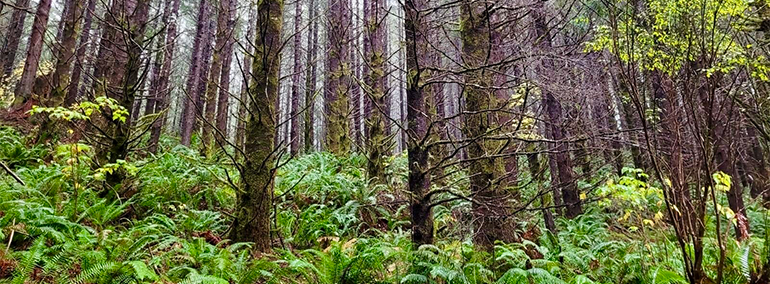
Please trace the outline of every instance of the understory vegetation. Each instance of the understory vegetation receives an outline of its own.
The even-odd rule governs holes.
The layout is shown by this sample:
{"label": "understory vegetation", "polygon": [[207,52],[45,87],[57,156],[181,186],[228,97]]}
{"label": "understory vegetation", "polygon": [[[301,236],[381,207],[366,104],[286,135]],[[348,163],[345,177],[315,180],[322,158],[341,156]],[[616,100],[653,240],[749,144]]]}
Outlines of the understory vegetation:
{"label": "understory vegetation", "polygon": [[[127,180],[112,192],[103,189],[104,176],[116,168],[90,169],[93,148],[84,144],[35,145],[11,128],[1,128],[0,156],[24,184],[5,174],[0,175],[0,239],[5,244],[0,251],[0,283],[577,283],[684,283],[681,252],[666,213],[662,191],[640,170],[625,168],[621,177],[604,168],[580,184],[587,212],[573,219],[557,218],[557,233],[546,230],[540,210],[523,210],[516,215],[518,243],[498,243],[492,253],[474,250],[469,229],[470,203],[461,199],[435,206],[436,243],[415,248],[409,238],[406,155],[387,160],[387,183],[372,186],[366,179],[364,156],[337,157],[320,151],[292,159],[276,172],[272,239],[274,250],[254,256],[249,243],[233,243],[226,238],[236,201],[237,171],[215,155],[207,159],[167,137],[163,138],[157,155],[137,153],[119,166],[128,173]],[[723,283],[748,283],[766,257],[767,210],[751,202],[747,212],[752,221],[751,238],[741,243],[723,236],[725,250]],[[715,228],[715,218],[731,219],[723,189],[718,196],[721,207],[709,209],[704,244],[704,265],[709,277],[714,279],[720,257]],[[467,171],[457,168],[442,186],[461,192],[467,192]],[[521,200],[532,200],[539,190],[529,175],[521,174]]]}

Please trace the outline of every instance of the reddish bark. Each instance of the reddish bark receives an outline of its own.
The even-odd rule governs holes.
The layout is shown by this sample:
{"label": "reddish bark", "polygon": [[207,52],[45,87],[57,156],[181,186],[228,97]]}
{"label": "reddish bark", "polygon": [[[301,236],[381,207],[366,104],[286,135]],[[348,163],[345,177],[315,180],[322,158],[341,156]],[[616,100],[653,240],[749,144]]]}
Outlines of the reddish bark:
{"label": "reddish bark", "polygon": [[[0,66],[2,69],[2,78],[9,76],[12,72],[14,67],[16,56],[19,46],[27,14],[27,11],[20,9],[15,9],[12,14],[9,23],[8,32],[6,35],[6,40],[5,44],[0,52]],[[17,0],[14,5],[21,8],[25,8],[29,6],[30,2],[29,0]]]}
{"label": "reddish bark", "polygon": [[51,0],[41,0],[38,5],[36,12],[28,45],[28,49],[23,71],[18,85],[16,86],[14,106],[21,106],[27,103],[32,97],[32,88],[36,75],[43,46],[43,39],[48,21],[51,4]]}
{"label": "reddish bark", "polygon": [[193,130],[195,123],[197,113],[200,108],[198,87],[200,83],[203,62],[202,57],[203,49],[202,45],[206,45],[205,40],[206,40],[209,26],[207,19],[209,18],[209,2],[206,0],[201,0],[199,4],[196,31],[196,35],[193,44],[192,53],[190,61],[190,68],[188,73],[185,94],[183,97],[184,105],[181,120],[181,144],[188,146],[190,145]]}
{"label": "reddish bark", "polygon": [[[171,0],[171,13],[167,19],[166,26],[165,45],[163,51],[163,64],[161,67],[156,88],[156,94],[154,108],[155,113],[163,111],[167,108],[171,90],[170,84],[170,80],[176,42],[177,32],[177,18],[181,0]],[[152,153],[156,152],[161,131],[165,121],[166,114],[165,113],[154,121],[152,126],[148,149]]]}
{"label": "reddish bark", "polygon": [[52,74],[51,81],[53,88],[51,95],[46,103],[50,106],[59,106],[63,104],[65,100],[65,93],[69,88],[70,84],[78,84],[67,78],[73,61],[77,61],[75,57],[75,49],[82,16],[84,9],[83,0],[67,0],[65,3],[67,13],[65,13],[60,23],[64,26],[59,40],[59,44],[55,46],[56,60],[55,68]]}
{"label": "reddish bark", "polygon": [[234,46],[234,37],[236,0],[228,0],[227,15],[228,16],[226,29],[228,36],[222,51],[224,55],[220,80],[219,78],[220,84],[219,94],[217,102],[217,106],[216,127],[222,135],[216,135],[217,139],[222,139],[227,140],[228,134],[229,103],[230,91],[230,75]]}

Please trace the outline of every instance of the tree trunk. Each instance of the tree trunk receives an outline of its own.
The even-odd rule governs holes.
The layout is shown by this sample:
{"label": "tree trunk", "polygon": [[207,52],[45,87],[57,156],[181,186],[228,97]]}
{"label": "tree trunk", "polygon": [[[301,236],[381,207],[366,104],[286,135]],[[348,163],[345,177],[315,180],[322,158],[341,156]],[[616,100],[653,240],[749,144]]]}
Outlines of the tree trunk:
{"label": "tree trunk", "polygon": [[154,113],[163,112],[153,123],[150,137],[148,150],[152,153],[156,153],[161,132],[164,124],[165,124],[166,110],[168,107],[171,90],[170,81],[171,74],[177,35],[177,22],[179,9],[181,0],[170,0],[171,10],[169,17],[166,22],[165,46],[163,50],[163,64],[161,66],[156,89],[156,95],[154,107]]}
{"label": "tree trunk", "polygon": [[293,60],[293,67],[291,93],[291,108],[289,114],[291,121],[289,138],[290,144],[290,151],[291,155],[297,155],[300,149],[300,145],[301,139],[299,131],[300,129],[300,118],[298,113],[301,93],[300,87],[302,84],[302,68],[301,64],[302,50],[301,44],[302,36],[301,24],[302,20],[302,7],[300,1],[296,1],[294,5],[295,6],[294,17]]}
{"label": "tree trunk", "polygon": [[17,0],[14,5],[20,8],[18,9],[14,9],[9,22],[8,32],[6,35],[6,40],[5,44],[0,52],[0,66],[2,69],[2,78],[5,78],[12,74],[15,63],[16,56],[24,29],[24,25],[27,15],[27,10],[22,10],[30,5],[30,0]]}
{"label": "tree trunk", "polygon": [[229,0],[218,1],[219,4],[217,20],[216,38],[210,68],[208,72],[208,79],[205,90],[205,121],[203,121],[203,134],[202,139],[204,151],[207,155],[212,154],[214,149],[214,131],[217,108],[217,95],[220,90],[220,80],[223,63],[223,51],[227,42],[231,36],[227,29],[227,23],[229,19]]}
{"label": "tree trunk", "polygon": [[488,131],[493,127],[492,116],[487,112],[495,110],[496,106],[494,95],[490,90],[493,85],[493,72],[484,68],[491,44],[489,18],[493,15],[487,14],[492,10],[487,5],[481,4],[475,4],[470,0],[462,1],[460,9],[462,48],[463,58],[472,70],[465,73],[464,79],[463,94],[466,104],[466,110],[464,130],[466,136],[470,139],[468,147],[468,159],[472,160],[469,167],[470,177],[470,191],[473,198],[472,210],[474,234],[473,239],[474,245],[480,249],[492,251],[496,240],[512,242],[514,238],[509,201],[510,197],[504,188],[496,183],[494,158],[487,156],[492,154],[496,143],[487,139]]}
{"label": "tree trunk", "polygon": [[304,120],[304,142],[305,152],[310,152],[314,147],[314,128],[315,101],[317,78],[317,52],[319,44],[318,43],[318,19],[316,19],[316,9],[315,0],[310,0],[308,8],[309,12],[309,21],[313,21],[309,26],[307,44],[309,51],[307,55],[307,65],[308,65],[306,78],[305,101],[306,107]]}
{"label": "tree trunk", "polygon": [[274,140],[277,116],[275,111],[274,103],[278,98],[281,37],[283,0],[265,0],[258,3],[258,30],[256,34],[255,45],[256,49],[254,62],[252,66],[254,77],[249,93],[254,100],[250,104],[250,109],[245,141],[247,151],[242,172],[241,190],[237,192],[238,202],[230,237],[235,242],[253,242],[255,250],[262,251],[268,251],[271,246],[270,215],[272,207],[272,200],[276,154],[274,150]]}
{"label": "tree trunk", "polygon": [[[548,119],[548,127],[555,145],[553,152],[550,154],[555,161],[557,172],[551,174],[557,174],[563,203],[566,207],[565,217],[569,218],[573,218],[582,213],[582,206],[574,176],[572,165],[572,160],[568,152],[569,148],[568,143],[563,141],[566,137],[562,119],[563,113],[562,105],[548,89],[542,91],[544,103]],[[551,47],[551,40],[547,23],[544,5],[544,1],[540,0],[533,7],[531,13],[533,17],[536,36],[539,41],[540,48],[548,51]],[[543,64],[544,69],[554,69],[554,64],[548,57]]]}
{"label": "tree trunk", "polygon": [[15,94],[14,106],[18,108],[17,111],[26,112],[37,99],[32,98],[32,89],[34,81],[36,77],[39,62],[43,46],[43,39],[47,26],[51,4],[51,0],[41,0],[38,5],[36,12],[28,45],[27,54],[22,74],[19,82],[16,87]]}
{"label": "tree trunk", "polygon": [[337,155],[347,155],[350,151],[350,140],[349,113],[350,109],[348,97],[351,89],[350,47],[349,42],[351,37],[350,32],[351,22],[349,0],[333,0],[328,10],[329,15],[328,30],[330,47],[327,57],[327,78],[325,82],[325,94],[326,100],[325,104],[326,124],[326,150]]}
{"label": "tree trunk", "polygon": [[419,13],[427,7],[427,0],[406,0],[404,5],[405,13],[404,29],[406,37],[406,64],[409,78],[406,91],[408,110],[407,116],[408,126],[408,162],[409,168],[408,183],[410,194],[410,207],[412,227],[412,239],[415,249],[424,244],[432,244],[434,240],[434,226],[430,190],[431,178],[428,161],[429,151],[424,139],[428,134],[427,123],[426,90],[421,77],[425,71],[423,64],[428,46],[425,34],[417,30],[425,27],[421,21],[422,17]]}
{"label": "tree trunk", "polygon": [[[249,89],[249,84],[252,79],[251,68],[253,60],[253,48],[251,43],[250,45],[250,36],[254,36],[255,32],[257,13],[253,6],[249,5],[249,12],[248,29],[246,35],[247,42],[246,47],[246,52],[243,56],[242,61],[242,79],[243,79],[240,92],[240,97],[236,131],[236,145],[239,149],[244,150],[245,126],[246,118],[248,114],[247,109],[250,104],[250,97],[248,93]],[[241,152],[235,152],[238,154]]]}
{"label": "tree trunk", "polygon": [[83,72],[84,66],[83,61],[86,60],[85,56],[89,46],[90,35],[92,26],[93,16],[97,0],[88,0],[87,10],[85,12],[83,30],[78,45],[77,51],[75,55],[75,62],[65,100],[65,106],[70,106],[76,102],[78,97],[78,89],[82,72]]}
{"label": "tree trunk", "polygon": [[220,134],[216,135],[216,139],[220,139],[220,145],[226,145],[225,141],[227,140],[228,136],[229,101],[230,99],[230,85],[231,81],[230,76],[234,47],[234,38],[236,19],[235,20],[236,4],[237,4],[235,0],[227,1],[229,5],[227,9],[227,25],[226,29],[228,36],[222,52],[224,55],[220,79],[219,78],[220,84],[219,94],[217,102],[217,106],[216,127]]}
{"label": "tree trunk", "polygon": [[367,104],[368,109],[374,108],[368,114],[366,123],[368,132],[366,140],[369,160],[367,166],[368,178],[376,183],[385,182],[385,162],[391,142],[390,137],[386,136],[384,118],[389,116],[389,106],[386,101],[387,92],[385,67],[386,63],[385,45],[388,44],[385,40],[386,26],[385,17],[387,13],[384,0],[368,0],[365,16],[365,43],[367,43],[365,50],[365,59],[368,72],[365,77]]}
{"label": "tree trunk", "polygon": [[181,121],[181,145],[190,146],[191,139],[195,124],[196,116],[201,106],[199,104],[199,93],[198,89],[200,82],[202,66],[204,63],[202,58],[203,54],[203,45],[209,45],[206,42],[209,25],[207,20],[209,17],[209,4],[208,0],[201,0],[199,5],[196,30],[196,35],[193,44],[192,53],[190,61],[190,68],[188,73],[185,94],[181,100],[185,101]]}

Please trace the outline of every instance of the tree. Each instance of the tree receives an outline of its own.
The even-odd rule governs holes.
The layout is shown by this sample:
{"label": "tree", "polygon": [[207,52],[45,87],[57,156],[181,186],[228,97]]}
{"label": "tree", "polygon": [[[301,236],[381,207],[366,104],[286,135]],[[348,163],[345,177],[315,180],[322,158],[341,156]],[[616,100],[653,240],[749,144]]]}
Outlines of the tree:
{"label": "tree", "polygon": [[421,29],[423,25],[421,12],[427,8],[426,0],[405,0],[404,5],[404,26],[406,45],[407,72],[408,76],[406,93],[408,109],[407,115],[408,159],[409,168],[408,183],[410,195],[410,208],[412,227],[412,241],[415,247],[425,244],[432,244],[434,240],[434,224],[432,210],[432,200],[430,190],[431,178],[428,161],[429,151],[425,138],[428,134],[426,97],[431,94],[427,90],[422,77],[425,71],[425,61],[427,53],[428,43],[424,33]]}
{"label": "tree", "polygon": [[348,96],[351,89],[351,76],[352,68],[350,58],[350,29],[352,25],[350,13],[349,0],[331,0],[327,15],[329,22],[327,26],[329,47],[326,66],[327,70],[325,84],[325,107],[326,123],[325,146],[328,151],[338,155],[348,154],[350,150],[350,145],[349,114],[350,110]]}
{"label": "tree", "polygon": [[154,154],[157,150],[158,142],[160,137],[161,131],[165,121],[165,110],[167,109],[171,91],[170,80],[176,43],[177,31],[177,19],[181,0],[170,0],[170,13],[168,18],[166,18],[164,24],[166,29],[165,38],[165,44],[163,49],[162,66],[161,64],[155,87],[154,109],[153,113],[164,112],[154,120],[152,127],[148,150]]}
{"label": "tree", "polygon": [[255,250],[266,251],[271,248],[270,215],[272,209],[272,194],[274,182],[275,164],[278,153],[274,144],[277,116],[274,102],[278,99],[281,39],[283,4],[283,0],[265,0],[258,3],[257,33],[254,43],[255,49],[254,60],[252,65],[253,81],[249,91],[250,101],[246,126],[245,148],[249,150],[244,153],[245,162],[241,167],[241,187],[237,194],[238,202],[230,237],[235,242],[253,242]]}
{"label": "tree", "polygon": [[386,83],[386,55],[385,50],[386,18],[387,12],[384,0],[369,0],[365,9],[364,29],[365,35],[364,41],[365,43],[364,58],[368,73],[364,79],[367,106],[370,110],[366,116],[367,142],[368,159],[367,168],[368,177],[376,182],[385,182],[385,157],[389,151],[391,143],[390,138],[385,131],[385,117],[389,117],[390,106],[387,102],[388,90]]}
{"label": "tree", "polygon": [[190,145],[191,139],[195,124],[196,117],[201,107],[199,103],[199,88],[204,61],[204,45],[207,45],[209,24],[207,20],[209,17],[209,5],[208,0],[201,0],[198,9],[198,15],[196,23],[196,33],[192,49],[190,64],[185,91],[185,96],[183,97],[184,105],[181,120],[181,143],[186,146]]}
{"label": "tree", "polygon": [[75,56],[73,71],[70,78],[70,82],[65,101],[65,106],[70,106],[76,102],[79,93],[78,91],[82,73],[86,66],[82,63],[85,59],[86,52],[89,48],[89,41],[91,37],[91,31],[94,11],[96,6],[96,0],[89,0],[85,13],[83,29],[80,38]]}
{"label": "tree", "polygon": [[[205,91],[205,119],[203,123],[203,134],[202,139],[205,151],[204,152],[210,155],[214,148],[214,128],[216,124],[215,120],[217,116],[218,92],[225,92],[225,90],[221,89],[220,80],[222,76],[223,62],[227,55],[225,48],[232,36],[232,31],[228,30],[230,18],[230,0],[222,0],[217,2],[219,3],[218,9],[216,36],[214,50]],[[226,113],[226,108],[218,111]]]}
{"label": "tree", "polygon": [[293,51],[293,67],[291,93],[291,107],[289,113],[291,129],[289,135],[290,145],[289,145],[291,154],[295,155],[299,152],[301,139],[299,135],[300,123],[299,109],[300,99],[300,92],[302,69],[301,63],[302,51],[301,43],[302,37],[301,25],[302,19],[302,7],[300,1],[295,2],[294,17],[294,26]]}
{"label": "tree", "polygon": [[228,17],[226,30],[228,34],[227,40],[223,49],[222,52],[224,56],[221,75],[219,80],[220,84],[219,93],[217,104],[216,128],[219,134],[215,136],[220,142],[222,145],[227,140],[228,134],[229,101],[230,97],[230,74],[234,49],[234,38],[236,19],[235,20],[236,6],[236,0],[230,0],[227,10]]}
{"label": "tree", "polygon": [[30,0],[17,0],[14,5],[17,7],[13,12],[9,21],[10,25],[8,28],[8,32],[6,35],[6,40],[4,45],[0,51],[0,68],[2,68],[2,78],[8,77],[12,73],[16,58],[16,54],[18,50],[22,34],[27,13],[26,9],[29,5]]}
{"label": "tree", "polygon": [[307,47],[309,51],[307,53],[307,60],[306,64],[310,66],[306,69],[307,73],[306,78],[305,96],[304,129],[304,140],[305,152],[309,152],[313,148],[315,119],[314,121],[317,77],[317,54],[319,45],[318,40],[318,19],[316,19],[316,8],[315,0],[310,0],[308,5],[309,15],[309,21],[313,22],[309,26],[307,42]]}
{"label": "tree", "polygon": [[24,66],[20,80],[16,87],[14,105],[18,111],[23,112],[29,109],[37,101],[32,96],[32,90],[34,81],[36,77],[39,62],[43,47],[43,39],[48,21],[50,8],[51,4],[51,0],[41,0],[38,4],[28,45],[27,54]]}

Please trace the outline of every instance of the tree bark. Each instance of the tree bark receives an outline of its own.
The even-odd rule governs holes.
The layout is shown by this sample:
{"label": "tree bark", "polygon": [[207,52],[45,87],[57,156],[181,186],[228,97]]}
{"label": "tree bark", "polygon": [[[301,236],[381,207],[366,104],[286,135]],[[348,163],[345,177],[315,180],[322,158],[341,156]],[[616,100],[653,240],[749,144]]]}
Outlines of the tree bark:
{"label": "tree bark", "polygon": [[299,123],[300,123],[299,108],[301,92],[300,87],[302,84],[302,68],[301,64],[302,50],[301,42],[302,38],[301,24],[302,20],[302,8],[301,4],[298,0],[294,5],[294,27],[293,50],[293,67],[291,93],[291,106],[289,114],[291,120],[290,127],[290,133],[288,138],[290,142],[290,151],[291,155],[298,155],[300,148],[300,143],[302,140],[299,132],[300,128]]}
{"label": "tree bark", "polygon": [[386,63],[385,45],[388,44],[385,40],[386,26],[385,18],[387,13],[384,0],[368,0],[365,15],[365,43],[367,43],[365,50],[366,69],[368,72],[365,78],[367,104],[366,108],[370,110],[366,122],[368,132],[366,141],[368,153],[367,171],[369,179],[376,183],[385,182],[385,162],[391,142],[390,136],[386,136],[384,118],[388,116],[389,106],[386,101],[387,92],[385,67]]}
{"label": "tree bark", "polygon": [[350,93],[351,83],[351,71],[349,46],[351,22],[349,0],[332,0],[329,5],[328,14],[329,21],[327,30],[330,44],[326,65],[325,96],[326,133],[325,138],[326,150],[337,155],[347,155],[350,151],[350,136],[349,115],[350,109],[348,97]]}
{"label": "tree bark", "polygon": [[[550,154],[555,161],[557,172],[551,174],[557,174],[563,203],[566,207],[565,217],[569,218],[573,218],[582,213],[582,206],[574,176],[572,165],[572,160],[568,152],[569,148],[568,143],[563,141],[566,137],[562,119],[563,113],[562,105],[548,89],[543,90],[543,99],[548,119],[548,127],[555,145],[552,153]],[[532,8],[531,15],[533,16],[535,31],[541,49],[548,50],[551,48],[551,38],[549,32],[544,5],[544,1],[538,0]],[[554,64],[549,58],[545,58],[542,66],[545,70],[554,69]]]}
{"label": "tree bark", "polygon": [[431,178],[428,161],[429,150],[424,142],[428,132],[427,125],[426,90],[421,77],[425,71],[424,58],[426,56],[427,40],[420,30],[424,25],[421,21],[422,17],[421,13],[427,6],[426,0],[406,0],[404,6],[405,14],[404,29],[406,37],[406,63],[408,74],[406,95],[408,108],[407,118],[408,124],[408,160],[409,168],[408,183],[410,194],[410,208],[412,227],[412,240],[415,249],[424,244],[432,244],[434,240],[434,226],[430,190]]}
{"label": "tree bark", "polygon": [[227,140],[228,136],[229,101],[230,99],[230,85],[231,81],[230,76],[234,47],[234,36],[236,20],[235,18],[236,6],[236,0],[230,0],[228,1],[227,16],[228,16],[226,29],[228,37],[222,52],[224,56],[222,67],[221,75],[219,80],[220,84],[219,94],[217,102],[217,106],[216,127],[220,134],[216,135],[216,139],[220,139],[220,145],[226,145],[225,141]]}
{"label": "tree bark", "polygon": [[[2,79],[12,74],[15,63],[16,55],[18,51],[21,38],[24,29],[24,25],[27,15],[27,11],[20,9],[14,9],[9,22],[8,32],[6,36],[6,40],[5,44],[0,52],[0,67],[2,67]],[[30,4],[30,0],[17,0],[14,5],[20,8],[27,8]]]}
{"label": "tree bark", "polygon": [[199,93],[198,88],[200,84],[201,73],[203,62],[203,46],[206,40],[209,26],[207,19],[209,18],[209,4],[208,0],[201,0],[199,4],[196,31],[196,35],[193,44],[192,53],[190,61],[190,68],[188,73],[185,94],[183,97],[184,105],[181,121],[181,145],[190,146],[191,139],[195,124],[196,116],[201,106],[199,104]]}
{"label": "tree bark", "polygon": [[70,106],[76,102],[78,98],[78,91],[81,75],[84,69],[84,64],[86,53],[89,48],[89,42],[91,35],[91,31],[94,12],[97,0],[88,0],[87,10],[85,12],[83,29],[80,38],[75,56],[75,62],[65,100],[65,106]]}
{"label": "tree bark", "polygon": [[230,0],[222,0],[218,2],[218,7],[215,42],[210,68],[208,72],[208,79],[205,90],[205,120],[203,123],[203,133],[202,140],[206,155],[212,154],[214,149],[214,131],[218,100],[217,95],[221,88],[220,81],[224,58],[226,55],[225,50],[225,46],[231,37],[231,33],[227,30],[229,18]]}
{"label": "tree bark", "polygon": [[24,68],[19,82],[16,87],[14,105],[19,111],[26,112],[37,100],[32,97],[32,88],[36,75],[43,46],[43,40],[48,21],[51,4],[51,0],[41,0],[38,5],[36,12],[28,45],[27,54],[25,61]]}
{"label": "tree bark", "polygon": [[177,22],[180,4],[181,0],[170,0],[171,10],[170,14],[166,21],[165,45],[163,49],[163,63],[161,66],[160,71],[156,85],[156,95],[154,107],[154,113],[163,112],[153,123],[151,131],[148,149],[151,153],[156,153],[160,136],[165,122],[165,118],[167,115],[165,111],[168,107],[171,90],[170,81],[171,74],[177,35]]}
{"label": "tree bark", "polygon": [[250,103],[245,142],[247,150],[242,172],[241,190],[237,192],[238,202],[236,215],[229,237],[235,242],[253,242],[255,250],[262,251],[267,251],[271,248],[270,216],[272,205],[276,152],[274,148],[274,140],[277,116],[274,103],[278,98],[282,20],[283,0],[265,0],[258,3],[258,30],[255,41],[256,52],[253,67],[254,78],[249,93],[254,100]]}
{"label": "tree bark", "polygon": [[470,191],[473,198],[472,210],[474,234],[473,239],[474,245],[481,249],[488,251],[492,250],[496,241],[512,242],[514,237],[512,223],[510,218],[511,210],[509,203],[510,196],[503,187],[496,183],[494,158],[486,156],[493,152],[496,142],[487,140],[488,132],[493,126],[492,116],[488,112],[496,110],[496,100],[491,89],[493,85],[493,72],[485,67],[491,46],[491,28],[489,23],[491,7],[487,4],[479,4],[469,0],[464,0],[460,7],[461,32],[463,60],[468,63],[471,70],[465,73],[464,79],[463,94],[466,104],[466,111],[464,129],[465,134],[470,140],[468,147],[468,159],[472,160],[469,165],[470,179]]}
{"label": "tree bark", "polygon": [[317,78],[317,51],[319,46],[318,39],[318,19],[316,19],[316,9],[315,0],[310,0],[308,8],[309,12],[309,21],[313,21],[308,30],[307,47],[309,51],[307,54],[307,62],[308,68],[306,68],[307,73],[306,77],[305,100],[306,107],[304,119],[304,142],[305,152],[310,152],[314,147],[314,142],[315,106],[315,101]]}

